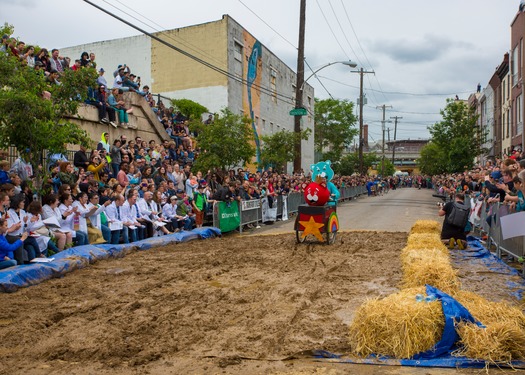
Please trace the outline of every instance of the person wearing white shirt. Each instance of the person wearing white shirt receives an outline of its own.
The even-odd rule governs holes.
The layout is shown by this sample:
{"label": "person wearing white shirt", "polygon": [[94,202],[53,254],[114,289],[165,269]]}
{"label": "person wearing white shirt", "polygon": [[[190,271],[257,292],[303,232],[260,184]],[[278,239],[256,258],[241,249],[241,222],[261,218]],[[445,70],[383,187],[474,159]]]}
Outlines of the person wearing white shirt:
{"label": "person wearing white shirt", "polygon": [[138,196],[138,192],[135,190],[129,190],[127,193],[127,199],[122,206],[123,223],[130,233],[132,242],[144,239],[145,231],[145,226],[138,220],[140,219],[144,220],[141,216],[138,208],[136,204]]}
{"label": "person wearing white shirt", "polygon": [[163,206],[162,211],[164,218],[169,221],[172,229],[172,231],[176,231],[180,229],[183,223],[179,220],[183,218],[176,214],[177,206],[177,196],[172,196],[169,203],[167,203]]}
{"label": "person wearing white shirt", "polygon": [[108,219],[106,213],[105,214],[106,207],[112,203],[109,199],[102,205],[99,204],[99,197],[98,193],[89,193],[89,202],[91,202],[87,205],[91,208],[96,206],[96,210],[89,217],[90,221],[93,226],[101,231],[106,242],[111,243],[111,231],[108,225]]}
{"label": "person wearing white shirt", "polygon": [[[147,223],[151,223],[152,233],[154,229],[158,235],[160,231],[165,234],[171,234],[167,228],[163,225],[157,225],[162,220],[159,215],[159,209],[157,203],[153,199],[153,193],[147,190],[144,194],[144,198],[138,200],[137,204],[139,208],[141,214],[144,219],[147,220]],[[149,237],[153,236],[153,234]]]}
{"label": "person wearing white shirt", "polygon": [[[19,239],[26,230],[29,218],[28,214],[24,211],[25,204],[24,195],[17,195],[11,198],[11,207],[5,215],[8,223],[8,227],[13,227],[18,228],[6,235],[6,239],[11,243]],[[29,262],[36,257],[44,257],[40,251],[39,246],[34,237],[28,237],[23,242],[23,249],[17,249],[14,254],[15,259],[19,265]]]}
{"label": "person wearing white shirt", "polygon": [[77,196],[78,200],[72,203],[73,208],[77,208],[78,217],[79,221],[79,230],[83,232],[88,236],[88,229],[86,217],[87,218],[92,215],[98,208],[92,205],[89,207],[88,196],[86,192],[82,192]]}
{"label": "person wearing white shirt", "polygon": [[36,241],[39,246],[40,252],[47,256],[47,250],[49,249],[56,253],[60,251],[50,237],[50,231],[46,227],[41,215],[43,210],[41,203],[37,201],[32,201],[27,208],[27,212],[29,216],[28,223],[28,230],[31,236],[35,237]]}
{"label": "person wearing white shirt", "polygon": [[106,207],[105,213],[108,219],[109,226],[111,231],[111,244],[119,244],[120,235],[122,234],[124,243],[129,243],[129,234],[128,229],[123,227],[123,218],[121,209],[124,202],[124,198],[121,194],[117,194],[114,201]]}
{"label": "person wearing white shirt", "polygon": [[72,233],[73,243],[77,246],[88,245],[88,234],[80,230],[75,230],[76,222],[79,224],[80,218],[80,213],[77,212],[78,208],[72,206],[73,200],[71,194],[67,193],[63,193],[60,197],[60,202],[59,209],[61,213],[63,221],[61,227],[67,231],[71,231]]}
{"label": "person wearing white shirt", "polygon": [[[44,220],[53,217],[56,219],[59,225],[63,224],[62,214],[58,208],[59,202],[58,198],[55,194],[51,194],[45,197],[45,202],[46,202],[42,208],[42,213],[41,215]],[[50,231],[54,233],[53,234],[56,240],[56,245],[60,252],[61,251],[72,246],[73,246],[72,233],[71,231],[65,231],[63,228],[59,227],[58,228],[50,227]]]}

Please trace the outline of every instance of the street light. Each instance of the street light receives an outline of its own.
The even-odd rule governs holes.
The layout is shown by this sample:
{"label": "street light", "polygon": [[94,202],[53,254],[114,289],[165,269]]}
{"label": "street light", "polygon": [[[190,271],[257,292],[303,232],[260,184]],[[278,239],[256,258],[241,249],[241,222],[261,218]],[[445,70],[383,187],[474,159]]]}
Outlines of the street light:
{"label": "street light", "polygon": [[[301,116],[306,115],[306,111],[303,107],[303,90],[306,82],[319,71],[329,66],[340,63],[354,68],[358,65],[350,60],[346,61],[331,62],[317,69],[304,81],[304,54],[299,53],[298,57],[297,80],[296,90],[295,107],[290,113],[290,115],[294,115],[294,133],[297,135],[301,133]],[[301,149],[301,141],[299,137],[295,140],[294,153],[295,153],[294,160],[294,172],[301,170],[301,158],[302,154]],[[303,5],[304,0],[301,3],[301,10]]]}
{"label": "street light", "polygon": [[332,62],[324,65],[316,70],[307,78],[304,81],[300,88],[301,93],[302,92],[307,81],[314,76],[318,72],[323,69],[329,66],[336,64],[341,64],[354,68],[358,65],[354,62],[350,60],[346,61],[342,61]]}

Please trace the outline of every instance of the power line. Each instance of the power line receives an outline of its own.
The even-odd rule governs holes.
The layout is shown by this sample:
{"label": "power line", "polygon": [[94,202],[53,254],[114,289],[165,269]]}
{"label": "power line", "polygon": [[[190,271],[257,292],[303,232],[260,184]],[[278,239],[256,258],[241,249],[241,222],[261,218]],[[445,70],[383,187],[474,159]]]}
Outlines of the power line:
{"label": "power line", "polygon": [[185,56],[223,75],[247,86],[249,84],[260,91],[262,93],[275,98],[288,104],[293,105],[293,98],[254,83],[250,83],[246,80],[233,74],[187,52],[144,30],[132,23],[95,4],[88,0],[82,0],[85,2],[122,22],[166,46],[175,50]]}
{"label": "power line", "polygon": [[[370,88],[368,88],[367,91],[376,92],[380,92],[386,94],[399,95],[422,96],[446,96],[450,97],[459,94],[469,94],[473,91],[467,91],[451,93],[420,93],[398,92],[394,92],[382,91]],[[360,87],[353,85],[347,84],[337,80],[324,76],[320,75],[320,79],[321,78],[337,83],[344,86],[358,89]]]}
{"label": "power line", "polygon": [[244,3],[240,0],[237,0],[246,8],[262,22],[274,32],[295,49],[297,50],[298,48],[291,42],[283,36],[278,32],[264,20],[256,13],[251,9]]}
{"label": "power line", "polygon": [[348,60],[350,60],[350,58],[343,47],[342,46],[334,32],[329,22],[320,5],[318,0],[316,0],[316,2],[324,19],[334,38],[344,54],[345,54]]}
{"label": "power line", "polygon": [[318,76],[309,64],[305,58],[304,61],[310,70],[311,70],[315,77],[328,94],[332,100],[333,99],[334,99],[332,95],[325,86],[319,78]]}

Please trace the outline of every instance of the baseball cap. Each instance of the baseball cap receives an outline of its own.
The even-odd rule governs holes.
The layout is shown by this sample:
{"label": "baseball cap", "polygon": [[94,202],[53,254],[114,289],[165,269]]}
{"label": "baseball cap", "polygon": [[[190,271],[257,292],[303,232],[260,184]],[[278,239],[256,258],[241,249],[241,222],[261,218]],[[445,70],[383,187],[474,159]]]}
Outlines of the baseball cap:
{"label": "baseball cap", "polygon": [[176,194],[181,194],[185,192],[181,189],[177,189],[176,192]]}
{"label": "baseball cap", "polygon": [[100,67],[99,72],[105,72],[105,71],[102,67],[101,69]]}

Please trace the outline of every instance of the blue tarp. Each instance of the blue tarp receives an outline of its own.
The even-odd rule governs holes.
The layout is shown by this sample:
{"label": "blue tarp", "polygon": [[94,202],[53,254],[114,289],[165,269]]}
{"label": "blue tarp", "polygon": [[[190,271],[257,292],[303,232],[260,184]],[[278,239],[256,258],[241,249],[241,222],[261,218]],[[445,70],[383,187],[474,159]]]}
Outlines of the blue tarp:
{"label": "blue tarp", "polygon": [[[319,350],[312,353],[313,357],[320,361],[328,362],[360,364],[393,365],[424,367],[463,368],[481,368],[495,364],[463,357],[457,357],[450,354],[457,349],[456,345],[459,338],[453,324],[461,320],[475,323],[482,327],[482,323],[475,320],[466,308],[450,296],[427,284],[426,289],[427,296],[432,294],[441,301],[445,318],[445,325],[441,339],[432,349],[416,355],[411,359],[398,359],[387,357],[370,356],[366,358],[350,358],[335,353]],[[520,275],[518,271],[506,264],[487,250],[476,237],[469,236],[467,249],[454,252],[452,256],[475,262],[481,262],[491,271],[505,275],[512,276]],[[515,292],[511,294],[520,300],[525,289],[525,280],[519,281],[508,281],[507,285]],[[525,361],[514,361],[507,364],[498,364],[497,367],[505,367],[525,369]]]}
{"label": "blue tarp", "polygon": [[54,260],[48,263],[36,263],[28,265],[18,266],[0,270],[0,292],[14,292],[20,288],[38,284],[53,277],[60,277],[76,269],[82,268],[96,261],[113,257],[123,257],[129,252],[135,250],[147,250],[151,248],[184,242],[186,242],[197,239],[207,239],[222,235],[218,228],[212,227],[204,227],[188,231],[157,237],[147,239],[128,244],[120,244],[116,245],[108,244],[78,246],[61,252],[53,256]]}

